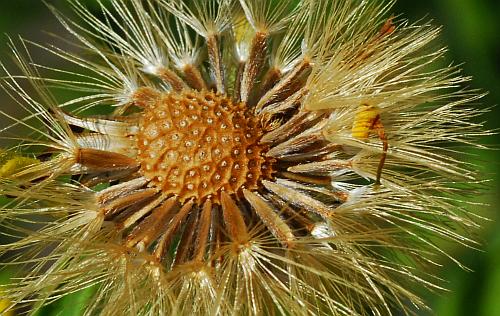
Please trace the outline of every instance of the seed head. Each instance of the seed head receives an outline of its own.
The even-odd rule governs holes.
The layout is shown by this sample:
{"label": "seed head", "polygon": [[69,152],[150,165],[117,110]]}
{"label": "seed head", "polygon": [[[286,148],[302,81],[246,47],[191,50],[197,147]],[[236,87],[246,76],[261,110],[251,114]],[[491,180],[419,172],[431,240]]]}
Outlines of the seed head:
{"label": "seed head", "polygon": [[[28,129],[0,158],[0,193],[8,199],[0,211],[0,224],[12,240],[0,246],[1,261],[24,268],[19,280],[2,290],[9,310],[28,308],[34,311],[68,293],[92,287],[95,293],[86,306],[86,314],[115,315],[385,315],[401,309],[407,315],[427,305],[411,290],[418,285],[433,289],[440,288],[425,270],[434,264],[436,255],[443,255],[460,264],[434,243],[439,239],[475,248],[470,229],[478,227],[467,207],[467,194],[477,191],[480,181],[473,165],[464,160],[463,151],[485,134],[479,125],[469,120],[483,112],[470,105],[481,96],[462,87],[466,81],[454,67],[440,68],[435,65],[445,52],[432,46],[439,32],[434,26],[407,24],[388,15],[392,2],[312,0],[290,1],[256,0],[216,0],[194,1],[168,0],[110,0],[110,6],[100,3],[101,13],[95,14],[77,0],[69,1],[77,16],[73,21],[50,7],[65,28],[78,42],[78,53],[21,40],[21,49],[10,43],[23,75],[13,75],[5,65],[2,87],[26,114],[22,120],[3,114],[13,122],[0,130],[3,138],[11,138],[15,127]],[[68,68],[41,64],[31,58],[32,49],[56,55]],[[59,100],[51,94],[58,89],[73,89],[78,95],[69,100]],[[27,93],[26,83],[33,85],[35,94]]]}

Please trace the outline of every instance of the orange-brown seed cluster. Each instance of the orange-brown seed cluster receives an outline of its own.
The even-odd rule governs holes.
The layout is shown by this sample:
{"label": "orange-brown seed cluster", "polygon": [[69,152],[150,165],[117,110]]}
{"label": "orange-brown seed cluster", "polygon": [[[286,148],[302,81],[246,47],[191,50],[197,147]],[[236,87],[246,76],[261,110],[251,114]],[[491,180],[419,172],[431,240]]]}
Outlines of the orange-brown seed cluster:
{"label": "orange-brown seed cluster", "polygon": [[262,179],[270,178],[272,174],[272,161],[265,157],[268,147],[258,144],[263,133],[259,121],[249,113],[243,103],[235,104],[228,98],[208,91],[196,92],[190,91],[178,93],[166,93],[159,95],[156,101],[145,107],[139,123],[140,131],[137,136],[138,157],[143,175],[151,180],[151,184],[159,188],[165,193],[178,196],[181,202],[193,198],[198,203],[202,203],[207,197],[211,197],[214,203],[219,203],[221,190],[231,194],[241,194],[242,188],[257,189]]}

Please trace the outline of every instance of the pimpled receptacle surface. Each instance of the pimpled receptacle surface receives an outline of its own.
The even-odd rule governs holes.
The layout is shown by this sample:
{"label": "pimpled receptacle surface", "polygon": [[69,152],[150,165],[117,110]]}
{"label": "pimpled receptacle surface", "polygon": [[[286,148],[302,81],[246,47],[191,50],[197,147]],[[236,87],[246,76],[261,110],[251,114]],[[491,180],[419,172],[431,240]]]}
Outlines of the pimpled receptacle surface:
{"label": "pimpled receptacle surface", "polygon": [[234,104],[229,98],[208,91],[196,92],[191,91],[178,93],[164,93],[145,109],[139,121],[140,131],[137,135],[138,159],[141,165],[141,171],[145,177],[151,180],[151,184],[159,188],[165,193],[179,196],[180,202],[192,198],[199,203],[210,196],[213,202],[218,203],[220,199],[220,192],[224,191],[229,194],[240,194],[242,189],[257,189],[262,179],[270,178],[272,173],[272,161],[264,156],[268,147],[259,144],[262,133],[259,121],[249,113],[243,103]]}

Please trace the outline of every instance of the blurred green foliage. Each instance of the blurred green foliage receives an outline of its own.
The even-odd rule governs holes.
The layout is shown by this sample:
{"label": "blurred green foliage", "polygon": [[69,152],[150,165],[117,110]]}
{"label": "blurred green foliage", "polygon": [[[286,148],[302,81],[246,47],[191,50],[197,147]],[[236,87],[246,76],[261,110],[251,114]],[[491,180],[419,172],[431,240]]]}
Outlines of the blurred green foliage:
{"label": "blurred green foliage", "polygon": [[[396,12],[403,12],[406,17],[415,20],[425,16],[438,25],[443,25],[443,43],[449,47],[448,62],[463,63],[464,74],[474,76],[470,86],[489,92],[482,102],[484,107],[496,106],[484,120],[487,120],[486,125],[489,129],[499,129],[500,108],[497,106],[500,98],[500,23],[498,16],[500,12],[500,2],[495,0],[423,0],[419,1],[401,0],[396,6]],[[500,198],[499,192],[500,182],[500,154],[493,150],[480,157],[484,164],[482,168],[492,181],[489,185],[491,189],[489,193],[477,201],[489,204],[489,207],[479,207],[479,213],[491,219],[491,222],[483,222],[485,228],[480,236],[483,244],[484,252],[459,248],[453,251],[454,256],[462,259],[463,263],[475,272],[466,272],[454,265],[447,265],[442,268],[440,276],[449,282],[450,293],[444,293],[438,297],[434,296],[429,298],[437,316],[460,316],[464,315],[491,316],[500,315],[500,216],[497,208]],[[498,148],[500,137],[497,135],[484,140],[489,144]]]}
{"label": "blurred green foliage", "polygon": [[[500,0],[399,0],[393,10],[394,14],[416,21],[422,19],[443,26],[442,42],[450,48],[447,63],[463,63],[464,74],[475,77],[470,86],[491,92],[484,98],[482,106],[489,107],[497,104],[500,99],[500,25]],[[441,268],[440,277],[447,281],[450,292],[428,297],[428,300],[438,316],[457,316],[466,315],[489,316],[500,315],[500,218],[496,207],[500,201],[499,186],[500,182],[499,169],[500,154],[493,150],[488,153],[481,152],[484,172],[493,180],[490,184],[490,194],[477,199],[478,202],[489,203],[489,207],[480,206],[478,213],[493,220],[483,223],[485,227],[480,237],[483,241],[485,252],[459,248],[450,250],[453,255],[463,259],[463,263],[474,271],[474,273],[463,271],[455,265],[447,264]],[[15,37],[19,34],[26,38],[40,42],[51,41],[47,33],[63,34],[64,30],[51,15],[42,2],[37,0],[0,1],[0,33]],[[87,289],[80,292],[73,293],[37,313],[41,315],[80,315],[85,304],[94,289]],[[485,119],[488,129],[495,129],[499,127],[500,107],[495,107]],[[8,59],[7,39],[5,35],[0,42],[0,58],[3,62]],[[500,137],[496,135],[485,140],[488,144],[498,147]],[[61,8],[65,7],[66,0],[52,0],[50,2]],[[1,271],[0,276],[0,283],[8,281],[8,271]],[[0,95],[0,101],[3,107],[8,101],[5,95]],[[91,5],[95,5],[96,0],[85,0]]]}

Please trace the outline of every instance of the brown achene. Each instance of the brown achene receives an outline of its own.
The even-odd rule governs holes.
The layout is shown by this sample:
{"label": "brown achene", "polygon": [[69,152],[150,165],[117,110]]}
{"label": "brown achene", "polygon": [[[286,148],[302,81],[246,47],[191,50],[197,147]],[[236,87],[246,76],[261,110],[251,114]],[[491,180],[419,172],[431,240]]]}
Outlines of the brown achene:
{"label": "brown achene", "polygon": [[[141,165],[141,171],[146,178],[150,180],[150,185],[159,189],[164,193],[178,196],[180,203],[192,198],[199,205],[207,198],[211,198],[214,203],[220,203],[220,192],[241,195],[243,189],[256,190],[263,179],[270,179],[272,175],[272,160],[264,155],[269,147],[258,143],[263,134],[261,122],[249,112],[245,103],[233,103],[228,97],[209,91],[190,91],[155,94],[151,91],[136,96],[144,101],[135,103],[145,105],[139,124],[139,132],[136,136],[138,152],[137,159]],[[146,100],[148,94],[150,99]]]}

